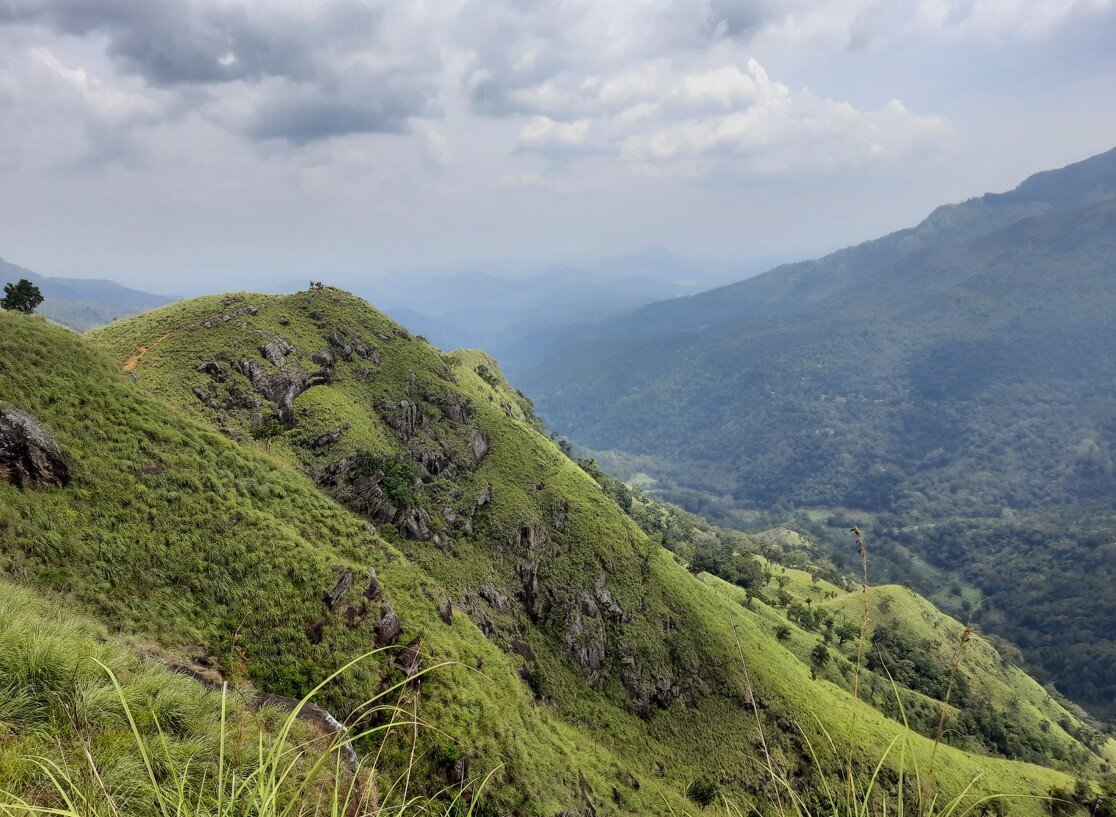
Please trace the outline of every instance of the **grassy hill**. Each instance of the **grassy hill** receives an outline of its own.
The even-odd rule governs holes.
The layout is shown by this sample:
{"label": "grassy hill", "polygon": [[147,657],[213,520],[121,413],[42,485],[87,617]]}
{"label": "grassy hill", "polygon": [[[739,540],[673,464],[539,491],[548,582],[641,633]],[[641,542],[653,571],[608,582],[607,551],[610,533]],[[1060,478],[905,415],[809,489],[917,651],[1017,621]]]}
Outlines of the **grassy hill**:
{"label": "grassy hill", "polygon": [[[1111,351],[1116,345],[1116,150],[1067,168],[1037,175],[1011,192],[941,208],[917,227],[698,296],[655,304],[573,342],[520,378],[550,424],[624,474],[650,473],[663,493],[691,509],[750,528],[747,512],[774,509],[786,520],[797,508],[837,518],[828,537],[837,548],[850,521],[870,520],[878,554],[888,560],[894,580],[911,580],[929,596],[942,576],[983,593],[982,622],[1022,645],[1035,670],[1102,717],[1116,717],[1116,605],[1108,591],[1116,485],[1116,369]],[[949,609],[960,614],[959,594]]]}
{"label": "grassy hill", "polygon": [[[816,672],[805,649],[822,640],[827,622],[804,619],[777,595],[775,584],[801,606],[840,601],[838,585],[814,587],[808,573],[766,561],[774,576],[754,593],[687,567],[598,481],[543,435],[529,403],[507,385],[494,361],[476,351],[444,355],[353,297],[327,288],[291,296],[231,295],[176,304],[97,330],[87,340],[28,316],[0,315],[0,389],[7,403],[34,414],[65,452],[73,479],[66,487],[36,489],[0,483],[0,568],[22,593],[89,623],[83,643],[106,637],[135,655],[213,673],[245,690],[299,696],[348,661],[383,643],[394,650],[357,667],[323,690],[322,703],[342,717],[390,685],[403,683],[399,704],[430,727],[403,729],[382,750],[383,775],[412,767],[414,789],[430,795],[467,770],[470,777],[498,770],[485,791],[488,813],[664,814],[686,810],[689,784],[705,777],[741,805],[777,797],[759,747],[765,739],[776,772],[816,805],[844,773],[847,745],[863,779],[898,738],[909,762],[929,770],[933,741],[848,693],[842,657]],[[1056,726],[1038,765],[993,755],[981,746],[938,748],[932,776],[944,792],[958,792],[980,774],[974,791],[1040,794],[1101,770],[1102,759]],[[0,751],[8,759],[26,751],[2,709]],[[40,674],[14,684],[2,697],[46,694]],[[42,778],[31,770],[8,783],[29,796],[42,796]],[[999,707],[1025,678],[1006,673],[988,707]],[[1011,800],[1008,813],[1042,814],[1039,800]],[[1078,727],[1081,721],[1052,701],[1040,711]],[[423,666],[454,662],[410,683],[417,653]],[[825,730],[836,743],[814,765],[807,742],[823,747]],[[63,661],[57,650],[43,664]]]}

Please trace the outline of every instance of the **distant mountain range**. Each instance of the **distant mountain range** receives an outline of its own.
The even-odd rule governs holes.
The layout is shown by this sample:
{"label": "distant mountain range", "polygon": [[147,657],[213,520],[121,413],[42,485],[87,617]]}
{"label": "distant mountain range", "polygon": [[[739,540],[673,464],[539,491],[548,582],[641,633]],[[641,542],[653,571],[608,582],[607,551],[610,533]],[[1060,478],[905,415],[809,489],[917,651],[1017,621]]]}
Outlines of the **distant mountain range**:
{"label": "distant mountain range", "polygon": [[[877,523],[879,557],[932,594],[942,569],[985,595],[983,619],[1023,644],[1033,662],[1080,699],[1116,718],[1116,600],[1109,591],[1116,512],[1116,149],[1071,166],[1033,176],[1013,190],[939,208],[919,225],[812,261],[783,266],[751,279],[697,295],[655,303],[590,328],[515,375],[552,427],[631,474],[646,471],[667,495],[696,510],[746,525],[748,509],[812,509],[812,518],[850,509]],[[943,601],[960,606],[961,593]]]}
{"label": "distant mountain range", "polygon": [[740,277],[748,272],[742,265],[700,263],[678,257],[663,247],[651,246],[637,253],[604,259],[583,269],[565,264],[552,264],[540,272],[519,275],[469,271],[451,275],[395,276],[368,283],[348,283],[355,292],[385,305],[385,311],[444,349],[467,347],[483,348],[513,370],[526,365],[552,350],[557,342],[612,315],[621,314],[656,301],[692,294]]}
{"label": "distant mountain range", "polygon": [[159,306],[171,303],[174,299],[129,288],[108,280],[63,278],[42,276],[0,258],[0,285],[26,279],[37,285],[44,296],[44,302],[38,312],[79,332]]}

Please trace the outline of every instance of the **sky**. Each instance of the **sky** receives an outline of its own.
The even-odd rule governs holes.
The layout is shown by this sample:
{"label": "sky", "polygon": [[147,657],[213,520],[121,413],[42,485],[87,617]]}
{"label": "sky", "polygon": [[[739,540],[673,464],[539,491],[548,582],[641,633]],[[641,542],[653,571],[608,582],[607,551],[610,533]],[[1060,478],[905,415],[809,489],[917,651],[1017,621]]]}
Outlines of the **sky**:
{"label": "sky", "polygon": [[680,256],[739,265],[742,274],[782,261],[811,257],[915,223],[939,204],[1013,186],[1032,172],[1065,164],[1116,147],[1116,0],[392,0],[0,0],[0,256],[44,275],[107,277],[153,291],[178,294],[315,277],[327,281],[469,269],[504,271],[590,261],[661,244]]}

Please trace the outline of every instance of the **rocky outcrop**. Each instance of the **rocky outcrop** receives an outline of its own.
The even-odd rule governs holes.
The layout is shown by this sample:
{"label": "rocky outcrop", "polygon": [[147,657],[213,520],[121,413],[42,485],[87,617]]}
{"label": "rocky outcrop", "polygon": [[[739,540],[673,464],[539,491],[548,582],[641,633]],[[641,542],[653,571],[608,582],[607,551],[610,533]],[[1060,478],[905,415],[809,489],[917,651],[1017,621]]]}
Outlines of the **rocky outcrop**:
{"label": "rocky outcrop", "polygon": [[216,401],[216,392],[212,393],[201,387],[194,386],[191,390],[192,392],[202,404],[211,409],[217,409],[218,405]]}
{"label": "rocky outcrop", "polygon": [[71,479],[69,467],[61,448],[31,414],[0,403],[0,481],[5,481],[21,487],[65,487]]}
{"label": "rocky outcrop", "polygon": [[403,535],[412,540],[429,541],[434,534],[429,525],[431,519],[429,512],[421,506],[400,508],[394,504],[382,486],[384,474],[381,470],[371,474],[359,473],[354,469],[351,458],[347,457],[323,468],[317,475],[319,485],[334,487],[341,490],[341,498],[352,509],[378,522],[393,524]]}
{"label": "rocky outcrop", "polygon": [[453,464],[453,460],[446,450],[449,447],[443,444],[438,445],[424,442],[414,441],[408,447],[408,451],[420,469],[420,477],[424,482],[428,482],[434,477],[449,470]]}
{"label": "rocky outcrop", "polygon": [[603,625],[599,617],[583,614],[581,609],[575,608],[568,611],[564,634],[566,647],[576,662],[590,672],[590,683],[595,682],[603,668],[607,653],[607,644]]}
{"label": "rocky outcrop", "polygon": [[498,611],[504,611],[507,609],[509,600],[507,596],[499,591],[493,582],[489,582],[479,590],[479,596],[487,602]]}
{"label": "rocky outcrop", "polygon": [[207,375],[216,382],[221,383],[228,379],[229,374],[227,369],[218,360],[214,359],[203,363],[196,367],[196,371]]}
{"label": "rocky outcrop", "polygon": [[490,450],[490,444],[486,433],[481,429],[474,426],[469,431],[467,444],[468,446],[468,452],[474,467],[478,466],[488,454]]}
{"label": "rocky outcrop", "polygon": [[254,707],[271,706],[295,713],[297,718],[312,725],[329,738],[330,749],[339,756],[350,770],[356,770],[360,764],[360,759],[349,740],[350,734],[348,728],[344,725],[327,710],[312,701],[304,701],[289,697],[266,693],[256,693],[252,703]]}
{"label": "rocky outcrop", "polygon": [[640,717],[647,717],[654,706],[663,710],[680,698],[692,699],[706,692],[706,684],[696,673],[692,672],[682,680],[660,673],[640,668],[633,650],[627,644],[621,643],[618,646],[621,682]]}
{"label": "rocky outcrop", "polygon": [[380,471],[370,475],[355,474],[350,459],[346,458],[325,466],[318,477],[318,483],[343,489],[344,501],[354,510],[379,522],[386,523],[394,523],[400,511],[392,502],[381,486],[385,475]]}
{"label": "rocky outcrop", "polygon": [[374,345],[357,336],[350,336],[346,330],[340,329],[333,329],[326,337],[327,342],[333,347],[344,361],[351,361],[355,356],[379,365],[381,360],[377,350]]}
{"label": "rocky outcrop", "polygon": [[375,644],[377,648],[381,648],[396,645],[402,633],[402,621],[390,603],[386,603],[382,606],[380,619],[375,628],[376,634]]}
{"label": "rocky outcrop", "polygon": [[546,543],[545,533],[540,526],[533,524],[521,526],[509,543],[513,549],[532,555],[540,551]]}
{"label": "rocky outcrop", "polygon": [[537,623],[546,618],[552,607],[552,603],[548,595],[541,591],[538,577],[540,561],[536,558],[530,561],[517,565],[517,572],[522,584],[520,596],[526,610],[532,621]]}
{"label": "rocky outcrop", "polygon": [[296,354],[295,347],[283,338],[277,338],[260,345],[259,350],[262,356],[276,367],[281,369],[285,367],[286,363],[286,356]]}
{"label": "rocky outcrop", "polygon": [[351,428],[347,423],[332,429],[320,435],[312,440],[310,444],[312,448],[319,449],[330,447],[338,443],[343,435]]}
{"label": "rocky outcrop", "polygon": [[398,401],[390,401],[384,404],[381,414],[385,423],[396,432],[405,441],[409,440],[423,421],[421,410],[417,403],[405,399]]}
{"label": "rocky outcrop", "polygon": [[352,586],[354,579],[353,571],[349,568],[344,568],[341,572],[333,588],[325,597],[325,601],[328,607],[332,611],[336,611],[341,600]]}
{"label": "rocky outcrop", "polygon": [[619,605],[614,599],[611,593],[606,587],[606,577],[602,575],[595,584],[594,594],[600,605],[603,615],[610,620],[617,623],[622,622],[626,620],[625,613]]}
{"label": "rocky outcrop", "polygon": [[421,636],[417,636],[412,640],[395,656],[394,663],[395,667],[402,671],[405,677],[409,679],[413,678],[422,671],[421,646]]}
{"label": "rocky outcrop", "polygon": [[364,592],[365,599],[374,601],[380,601],[383,597],[383,590],[376,571],[374,567],[369,567],[366,572],[369,580]]}
{"label": "rocky outcrop", "polygon": [[443,417],[450,421],[464,424],[472,418],[474,412],[467,396],[451,392],[441,392],[427,399],[438,408]]}
{"label": "rocky outcrop", "polygon": [[431,539],[432,533],[429,527],[430,515],[422,506],[416,506],[405,511],[395,521],[396,526],[403,535],[412,540],[427,541]]}
{"label": "rocky outcrop", "polygon": [[260,364],[246,358],[241,358],[237,364],[238,369],[250,381],[257,392],[276,405],[280,421],[286,429],[294,428],[295,422],[293,403],[295,399],[310,388],[331,383],[330,372],[323,370],[309,374],[294,366],[269,375]]}

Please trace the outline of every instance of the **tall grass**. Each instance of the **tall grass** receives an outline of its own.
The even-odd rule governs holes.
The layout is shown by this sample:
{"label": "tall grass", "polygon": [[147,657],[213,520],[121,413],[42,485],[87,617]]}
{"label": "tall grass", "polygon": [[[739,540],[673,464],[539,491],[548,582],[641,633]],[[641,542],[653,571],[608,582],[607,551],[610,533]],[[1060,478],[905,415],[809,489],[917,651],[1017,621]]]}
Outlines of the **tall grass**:
{"label": "tall grass", "polygon": [[[719,804],[730,817],[868,817],[873,814],[888,817],[958,817],[1002,811],[1002,802],[1008,799],[1048,799],[1033,795],[1003,793],[979,794],[975,790],[982,776],[974,776],[961,790],[949,794],[940,790],[934,780],[934,767],[948,705],[966,647],[974,630],[970,617],[950,661],[950,683],[942,701],[941,715],[927,770],[922,769],[910,745],[913,732],[908,721],[899,685],[888,675],[904,728],[873,763],[870,774],[858,776],[854,763],[857,707],[854,707],[847,744],[843,753],[825,725],[815,717],[822,740],[820,750],[806,730],[799,727],[799,734],[807,748],[817,781],[807,797],[789,774],[781,772],[772,756],[744,655],[735,626],[736,644],[749,704],[755,720],[762,757],[755,759],[762,770],[765,798],[744,804],[722,795]],[[860,528],[854,525],[850,531],[854,536],[862,571],[860,593],[863,601],[852,690],[853,697],[859,703],[859,676],[864,663],[871,617],[867,551]],[[833,785],[831,774],[843,761],[845,769],[841,785]],[[886,768],[897,778],[886,784],[881,775]]]}
{"label": "tall grass", "polygon": [[[470,817],[478,812],[481,794],[491,775],[428,795],[414,795],[410,785],[421,725],[414,705],[409,709],[401,703],[404,691],[422,676],[446,665],[437,663],[394,685],[356,709],[350,722],[372,724],[353,733],[341,729],[329,734],[305,727],[299,716],[326,685],[383,650],[373,651],[354,659],[318,684],[271,729],[261,728],[247,734],[230,716],[229,686],[221,688],[217,752],[215,759],[205,759],[202,751],[183,756],[153,712],[138,711],[112,668],[93,658],[109,680],[133,741],[136,774],[125,784],[109,785],[88,747],[63,760],[41,756],[28,759],[46,781],[29,794],[0,791],[0,817],[249,817],[401,817],[420,814],[447,817]],[[412,739],[407,767],[390,771],[380,764],[383,746],[401,733]],[[379,748],[351,764],[346,761],[345,744],[379,742]],[[140,723],[156,717],[154,738]],[[400,701],[389,702],[397,692]]]}

